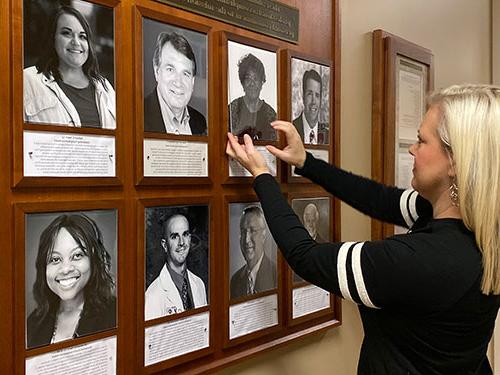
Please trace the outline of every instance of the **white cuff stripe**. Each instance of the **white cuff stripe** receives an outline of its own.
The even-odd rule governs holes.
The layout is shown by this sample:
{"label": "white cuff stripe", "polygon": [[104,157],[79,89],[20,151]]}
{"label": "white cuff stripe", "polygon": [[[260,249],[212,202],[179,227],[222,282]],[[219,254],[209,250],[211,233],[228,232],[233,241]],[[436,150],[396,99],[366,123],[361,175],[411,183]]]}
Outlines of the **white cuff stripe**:
{"label": "white cuff stripe", "polygon": [[363,304],[369,307],[374,308],[378,308],[372,302],[368,295],[364,281],[361,266],[361,250],[365,242],[361,243],[357,243],[354,247],[352,253],[352,265],[355,282],[358,293]]}
{"label": "white cuff stripe", "polygon": [[355,242],[345,242],[340,248],[338,253],[337,264],[337,271],[340,289],[342,296],[346,299],[353,301],[349,291],[347,275],[347,259],[348,251]]}
{"label": "white cuff stripe", "polygon": [[418,194],[414,189],[412,193],[411,192],[410,198],[408,204],[410,211],[411,217],[413,218],[414,222],[418,219],[418,214],[416,208],[416,201]]}
{"label": "white cuff stripe", "polygon": [[408,227],[410,227],[414,224],[410,216],[410,214],[407,208],[407,204],[408,198],[411,193],[414,190],[410,189],[406,189],[402,194],[400,198],[400,210],[403,217]]}

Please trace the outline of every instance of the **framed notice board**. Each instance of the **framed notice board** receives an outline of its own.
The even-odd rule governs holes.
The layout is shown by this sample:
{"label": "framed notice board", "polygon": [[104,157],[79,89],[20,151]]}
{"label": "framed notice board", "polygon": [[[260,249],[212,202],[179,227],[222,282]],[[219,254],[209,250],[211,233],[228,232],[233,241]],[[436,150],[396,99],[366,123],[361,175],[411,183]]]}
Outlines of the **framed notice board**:
{"label": "framed notice board", "polygon": [[[373,35],[373,74],[372,83],[373,87],[372,116],[372,178],[387,185],[393,185],[403,188],[411,188],[412,166],[413,160],[408,151],[410,146],[417,141],[417,131],[427,109],[426,100],[426,94],[434,89],[434,82],[433,53],[429,50],[382,30],[374,30]],[[398,233],[404,229],[372,219],[372,239],[382,239],[393,234]]]}

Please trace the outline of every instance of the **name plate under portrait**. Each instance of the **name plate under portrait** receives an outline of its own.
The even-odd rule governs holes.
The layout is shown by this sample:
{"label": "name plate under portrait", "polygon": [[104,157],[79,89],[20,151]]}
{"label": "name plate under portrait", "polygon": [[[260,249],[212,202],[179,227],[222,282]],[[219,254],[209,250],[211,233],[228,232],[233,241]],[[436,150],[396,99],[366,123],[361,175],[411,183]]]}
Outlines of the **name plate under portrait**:
{"label": "name plate under portrait", "polygon": [[[328,163],[329,163],[329,154],[328,150],[307,148],[306,151],[311,153],[315,158],[320,159]],[[295,167],[291,165],[292,172],[292,176],[296,177],[300,177],[300,175],[296,174],[295,171]]]}
{"label": "name plate under portrait", "polygon": [[196,142],[150,139],[144,139],[144,177],[208,177],[208,144],[203,142]]}
{"label": "name plate under portrait", "polygon": [[209,347],[209,312],[203,313],[172,321],[145,329],[145,341],[144,350],[145,366],[147,366],[172,358],[198,350]]}
{"label": "name plate under portrait", "polygon": [[24,176],[29,177],[116,177],[115,137],[111,136],[90,135],[53,132],[23,131],[24,145],[23,149],[24,171]]}
{"label": "name plate under portrait", "polygon": [[325,309],[330,307],[330,293],[314,285],[306,285],[308,286],[293,289],[293,311],[292,315],[293,319],[318,311]]}
{"label": "name plate under portrait", "polygon": [[277,294],[273,294],[271,295],[230,306],[229,338],[232,339],[260,330],[273,326],[278,324],[278,303]]}
{"label": "name plate under portrait", "polygon": [[[239,162],[232,158],[229,158],[229,177],[252,177],[251,173],[246,170]],[[275,157],[267,150],[265,146],[255,146],[255,149],[262,153],[264,157],[269,168],[270,173],[273,177],[277,175],[277,162]]]}
{"label": "name plate under portrait", "polygon": [[72,347],[59,350],[28,358],[26,361],[26,375],[42,375],[46,374],[57,375],[64,375],[81,373],[97,375],[112,375],[116,374],[116,346],[117,340],[115,335],[111,337]]}

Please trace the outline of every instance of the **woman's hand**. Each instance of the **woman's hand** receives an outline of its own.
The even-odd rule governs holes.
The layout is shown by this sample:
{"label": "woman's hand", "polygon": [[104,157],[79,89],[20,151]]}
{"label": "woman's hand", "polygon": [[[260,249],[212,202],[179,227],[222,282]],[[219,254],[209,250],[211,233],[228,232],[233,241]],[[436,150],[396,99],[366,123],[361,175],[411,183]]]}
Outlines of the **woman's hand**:
{"label": "woman's hand", "polygon": [[285,134],[287,146],[282,150],[279,149],[271,145],[267,145],[266,147],[268,151],[278,158],[296,167],[303,168],[306,158],[306,152],[300,136],[292,123],[284,121],[278,120],[271,123],[272,127],[276,130],[280,130]]}
{"label": "woman's hand", "polygon": [[235,159],[255,177],[264,173],[269,173],[269,169],[263,156],[258,150],[256,150],[248,133],[244,135],[244,145],[240,145],[237,137],[230,133],[228,133],[228,140],[226,150],[227,155]]}

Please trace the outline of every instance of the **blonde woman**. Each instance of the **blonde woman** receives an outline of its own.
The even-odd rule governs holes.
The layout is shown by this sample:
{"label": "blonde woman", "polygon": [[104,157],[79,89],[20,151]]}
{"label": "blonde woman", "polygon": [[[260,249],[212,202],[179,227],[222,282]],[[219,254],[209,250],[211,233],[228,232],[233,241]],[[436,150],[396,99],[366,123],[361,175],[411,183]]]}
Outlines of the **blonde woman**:
{"label": "blonde woman", "polygon": [[450,87],[430,95],[429,109],[418,131],[418,141],[410,149],[414,161],[412,189],[406,191],[382,185],[339,169],[306,153],[299,136],[292,124],[281,121],[274,122],[272,127],[285,133],[288,145],[282,150],[268,145],[268,150],[282,160],[295,166],[297,172],[317,183],[342,200],[370,216],[409,228],[408,234],[392,236],[382,241],[351,242],[318,244],[309,235],[283,197],[262,156],[253,146],[250,138],[246,137],[244,146],[239,145],[236,138],[229,134],[227,153],[238,160],[255,176],[254,187],[260,199],[270,229],[280,249],[295,272],[306,280],[358,304],[365,331],[358,367],[358,374],[493,374],[486,353],[500,303],[500,232],[500,88],[492,86],[464,85]]}

